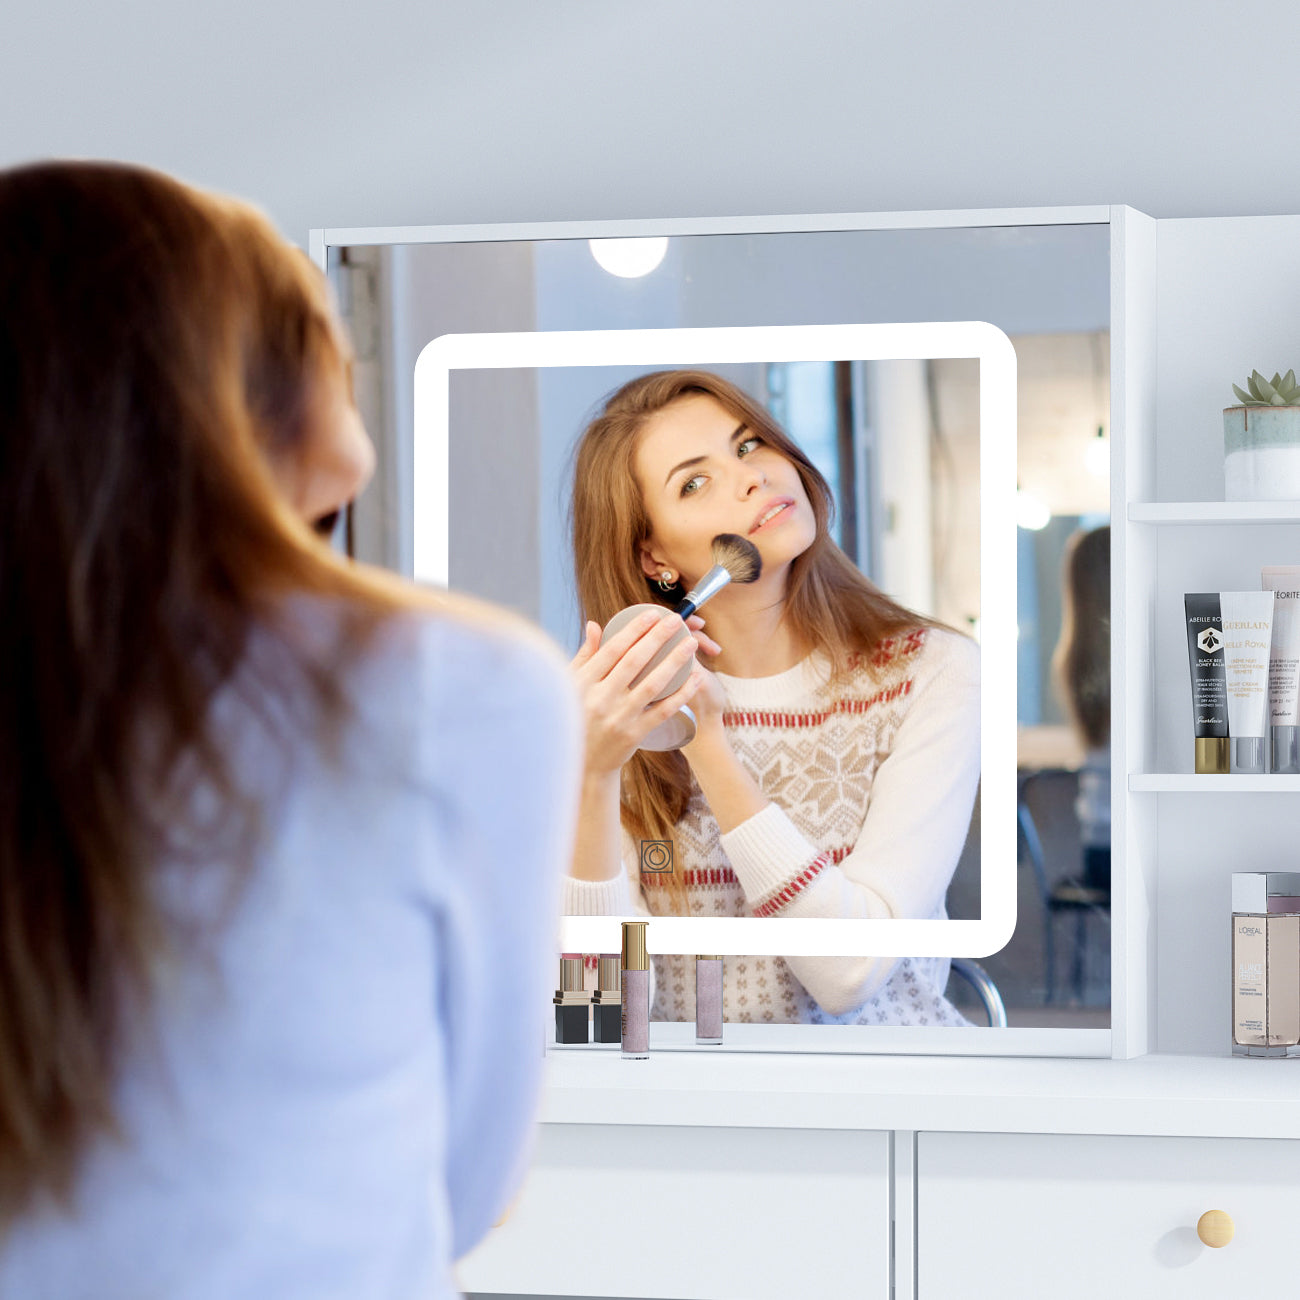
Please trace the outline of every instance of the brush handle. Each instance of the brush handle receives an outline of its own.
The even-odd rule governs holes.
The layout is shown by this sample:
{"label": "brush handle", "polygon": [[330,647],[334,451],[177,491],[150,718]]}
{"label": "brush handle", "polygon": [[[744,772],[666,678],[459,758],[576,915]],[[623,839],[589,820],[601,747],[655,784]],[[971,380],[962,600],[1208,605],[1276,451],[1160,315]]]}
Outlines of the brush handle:
{"label": "brush handle", "polygon": [[721,565],[714,565],[676,607],[676,611],[684,620],[688,617],[732,580],[729,571]]}

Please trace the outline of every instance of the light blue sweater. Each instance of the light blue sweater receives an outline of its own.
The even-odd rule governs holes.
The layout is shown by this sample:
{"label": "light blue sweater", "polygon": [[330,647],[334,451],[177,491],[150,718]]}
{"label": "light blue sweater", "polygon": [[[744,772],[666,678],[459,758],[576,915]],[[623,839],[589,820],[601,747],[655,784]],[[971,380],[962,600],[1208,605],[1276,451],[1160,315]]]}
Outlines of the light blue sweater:
{"label": "light blue sweater", "polygon": [[577,697],[560,654],[516,632],[423,616],[401,619],[349,679],[358,707],[336,764],[303,740],[278,747],[266,722],[231,690],[219,701],[219,724],[244,785],[265,801],[268,821],[245,886],[227,903],[230,862],[170,860],[159,883],[175,921],[176,950],[164,968],[160,996],[129,1049],[117,1094],[125,1142],[98,1144],[88,1155],[71,1216],[44,1206],[20,1220],[0,1247],[2,1300],[430,1300],[456,1294],[450,1268],[501,1216],[527,1161],[552,983],[560,885],[571,849],[580,757]]}

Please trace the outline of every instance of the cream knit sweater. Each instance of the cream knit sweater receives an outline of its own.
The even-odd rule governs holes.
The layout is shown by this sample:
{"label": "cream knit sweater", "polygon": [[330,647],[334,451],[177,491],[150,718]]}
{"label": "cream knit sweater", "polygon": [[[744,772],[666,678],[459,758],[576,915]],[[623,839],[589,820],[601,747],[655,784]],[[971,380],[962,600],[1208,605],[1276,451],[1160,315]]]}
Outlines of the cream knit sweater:
{"label": "cream knit sweater", "polygon": [[[684,875],[689,915],[869,918],[943,918],[945,894],[966,838],[979,776],[979,649],[969,638],[934,628],[890,638],[832,693],[826,659],[817,653],[785,672],[761,679],[718,675],[727,696],[724,726],[733,749],[771,803],[724,835],[697,787],[673,834],[673,870]],[[724,958],[724,1018],[734,1022],[957,1025],[968,1024],[943,996],[950,964],[946,958],[752,957]],[[609,882],[566,881],[566,911],[576,914],[663,915],[675,912],[662,875],[640,871],[640,847],[623,834],[623,872]],[[655,957],[654,1020],[694,1019],[693,959],[687,956]]]}

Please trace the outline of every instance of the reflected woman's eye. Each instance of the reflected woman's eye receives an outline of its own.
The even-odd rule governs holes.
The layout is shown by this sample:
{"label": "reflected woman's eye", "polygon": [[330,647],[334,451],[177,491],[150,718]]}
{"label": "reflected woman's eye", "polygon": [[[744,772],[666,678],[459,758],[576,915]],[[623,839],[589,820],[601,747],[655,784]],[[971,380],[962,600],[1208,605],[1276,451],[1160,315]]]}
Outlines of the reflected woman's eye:
{"label": "reflected woman's eye", "polygon": [[680,495],[684,497],[693,494],[698,491],[698,487],[703,481],[704,475],[696,475],[687,480],[682,487]]}
{"label": "reflected woman's eye", "polygon": [[751,437],[746,439],[737,446],[737,456],[747,455],[763,443],[759,437]]}

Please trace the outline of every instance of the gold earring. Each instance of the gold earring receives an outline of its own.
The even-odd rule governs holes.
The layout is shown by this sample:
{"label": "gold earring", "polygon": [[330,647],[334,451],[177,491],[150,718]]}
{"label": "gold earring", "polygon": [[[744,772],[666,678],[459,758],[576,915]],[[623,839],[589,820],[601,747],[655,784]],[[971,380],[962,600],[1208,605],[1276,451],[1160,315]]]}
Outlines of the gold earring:
{"label": "gold earring", "polygon": [[657,584],[663,592],[667,592],[672,590],[676,585],[676,578],[670,570],[663,570]]}

